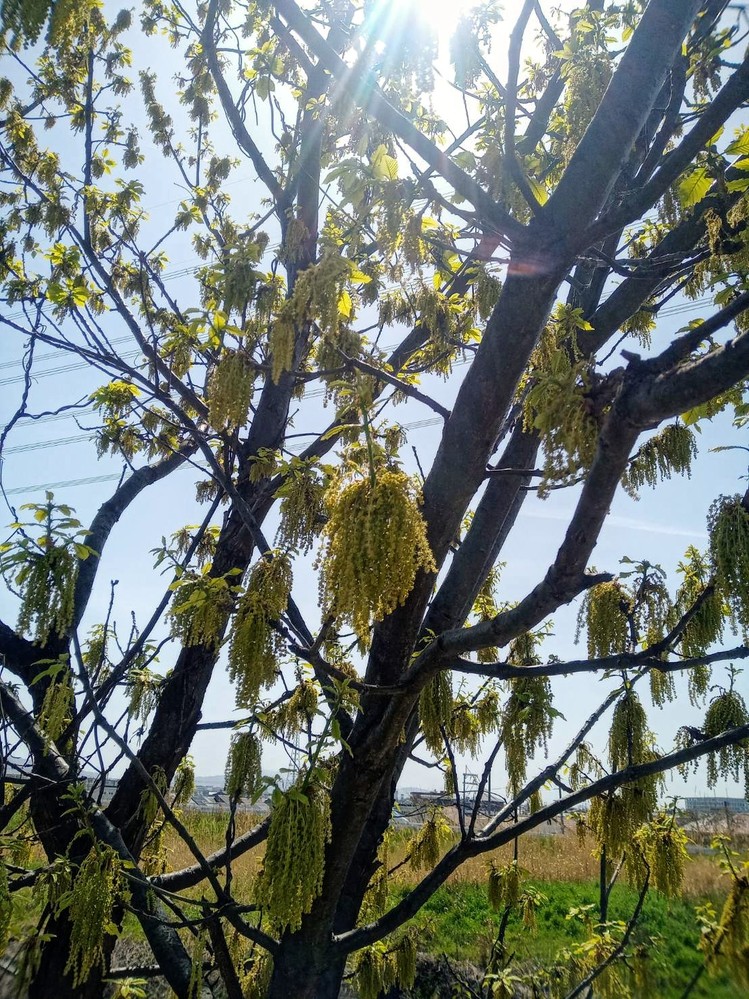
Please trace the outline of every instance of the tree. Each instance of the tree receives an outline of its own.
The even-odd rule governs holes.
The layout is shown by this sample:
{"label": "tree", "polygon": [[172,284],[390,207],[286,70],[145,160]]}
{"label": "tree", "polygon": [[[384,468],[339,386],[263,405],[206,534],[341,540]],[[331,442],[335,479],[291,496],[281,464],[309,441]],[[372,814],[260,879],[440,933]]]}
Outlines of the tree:
{"label": "tree", "polygon": [[[2,82],[2,230],[3,330],[24,346],[24,393],[0,440],[40,411],[33,365],[40,346],[84,361],[102,382],[80,408],[97,414],[96,452],[122,458],[123,478],[85,529],[57,495],[15,511],[0,565],[17,606],[17,625],[0,624],[3,723],[8,752],[24,745],[31,769],[1,808],[10,843],[23,841],[22,808],[48,862],[38,873],[3,866],[3,926],[14,889],[33,882],[45,905],[30,995],[98,996],[125,907],[136,913],[162,972],[179,998],[205,991],[203,955],[219,969],[229,995],[332,999],[351,958],[366,996],[410,969],[413,953],[407,922],[457,867],[586,800],[604,865],[625,853],[636,883],[671,890],[680,847],[673,822],[657,814],[659,775],[706,757],[711,782],[749,767],[749,715],[734,678],[711,688],[710,667],[749,656],[749,493],[716,497],[709,515],[709,548],[686,552],[677,588],[649,561],[595,571],[587,566],[618,487],[634,492],[690,472],[700,423],[720,414],[738,432],[747,424],[749,141],[739,113],[749,99],[740,14],[725,0],[592,1],[562,15],[525,0],[509,33],[502,79],[495,68],[499,10],[479,5],[456,26],[450,83],[434,75],[435,43],[415,6],[338,3],[141,2],[136,50],[168,41],[183,63],[175,89],[148,68],[128,79],[134,28],[127,10],[112,17],[96,0],[56,4],[45,45],[29,50],[50,5],[9,24],[13,80]],[[227,779],[231,795],[262,793],[261,738],[284,738],[303,750],[295,785],[274,790],[270,819],[206,859],[179,817],[190,778],[186,759],[212,675],[228,668],[245,721],[233,739]],[[86,617],[93,593],[104,588],[99,559],[125,510],[185,464],[195,469],[201,526],[183,528],[160,510],[166,540],[155,561],[168,578],[154,614],[125,633],[114,587],[104,620]],[[411,852],[424,877],[399,903],[388,907],[386,841],[399,774],[413,757],[442,768],[461,820],[458,841],[446,843],[438,816],[427,821]],[[576,489],[568,533],[531,590],[502,605],[494,595],[500,557],[527,496]],[[532,765],[558,721],[550,679],[580,673],[605,678],[605,698],[556,760]],[[511,800],[485,828],[460,797],[455,755],[485,753],[478,799],[500,760]],[[703,727],[655,738],[644,702],[671,699],[679,676],[706,711]],[[541,646],[552,613],[579,597],[588,658],[561,662]],[[414,471],[396,402],[441,421],[436,453]],[[152,874],[157,830],[170,823],[196,855],[193,868]],[[234,899],[231,859],[265,841],[254,911]],[[111,803],[100,809],[81,780],[87,759],[127,763]],[[659,314],[675,295],[709,296],[710,315],[668,335]],[[173,219],[146,222],[142,205],[167,175],[185,194]],[[201,263],[177,294],[168,287],[167,254],[188,235]],[[320,587],[317,617],[300,609],[292,577],[313,551]],[[712,926],[709,959],[741,955],[740,921]],[[247,184],[232,203],[227,182],[240,162],[264,189],[262,204],[248,204]],[[560,994],[612,965],[627,940],[594,967],[570,965],[571,983],[546,982]],[[499,906],[517,897],[515,871],[493,871],[490,888]],[[331,420],[321,435],[298,420],[324,392]],[[597,755],[589,736],[612,708],[607,755]],[[517,818],[549,781],[560,799]],[[174,925],[185,923],[198,941],[194,962]],[[183,893],[204,884],[200,917]],[[226,930],[236,933],[244,958],[231,959]],[[134,717],[147,729],[139,745],[131,736]],[[291,446],[295,416],[304,450]]]}

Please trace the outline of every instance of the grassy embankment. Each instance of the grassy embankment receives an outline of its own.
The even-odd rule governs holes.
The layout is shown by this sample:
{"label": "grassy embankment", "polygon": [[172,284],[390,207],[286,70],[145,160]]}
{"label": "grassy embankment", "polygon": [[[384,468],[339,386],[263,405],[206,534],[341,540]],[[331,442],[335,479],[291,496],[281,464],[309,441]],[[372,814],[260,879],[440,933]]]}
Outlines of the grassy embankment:
{"label": "grassy embankment", "polygon": [[[590,906],[594,923],[598,898],[598,862],[592,853],[592,844],[581,842],[573,832],[563,836],[528,836],[521,844],[520,861],[530,883],[548,898],[538,911],[535,932],[529,932],[514,915],[509,920],[506,944],[520,966],[551,963],[559,951],[583,940],[587,934],[580,919],[568,919],[569,910]],[[678,999],[702,962],[697,947],[699,931],[694,915],[694,906],[711,899],[719,910],[727,883],[713,857],[699,854],[688,862],[683,899],[669,900],[654,892],[649,895],[632,940],[646,955],[648,999]],[[419,929],[420,948],[438,956],[483,965],[489,955],[500,917],[489,906],[486,890],[487,857],[466,863],[432,898],[414,920]],[[225,815],[196,813],[188,817],[191,830],[206,854],[221,848],[225,840]],[[723,975],[703,976],[691,994],[694,999],[740,999],[746,994]],[[248,898],[262,857],[262,847],[240,858],[234,866],[233,890],[238,897]],[[623,883],[614,887],[610,902],[609,919],[627,922],[636,904],[637,894]],[[171,835],[166,838],[169,870],[191,865],[194,861],[184,844]],[[405,866],[397,873],[390,893],[394,902],[405,893],[418,877]],[[16,931],[31,927],[35,913],[26,892],[16,911]],[[398,832],[394,861],[407,851],[408,833]],[[240,835],[256,821],[252,816],[238,814],[236,835]],[[509,847],[492,856],[498,864],[508,863],[512,855]],[[126,919],[126,933],[140,934],[134,918]]]}

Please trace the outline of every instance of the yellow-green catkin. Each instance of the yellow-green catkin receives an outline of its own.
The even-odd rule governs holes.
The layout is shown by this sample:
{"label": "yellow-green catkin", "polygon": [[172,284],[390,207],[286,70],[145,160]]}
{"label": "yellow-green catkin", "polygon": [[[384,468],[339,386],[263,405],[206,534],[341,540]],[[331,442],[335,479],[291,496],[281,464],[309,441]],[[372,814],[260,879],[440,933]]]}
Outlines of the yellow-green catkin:
{"label": "yellow-green catkin", "polygon": [[560,304],[542,333],[540,341],[531,359],[531,376],[521,385],[524,428],[540,435],[544,456],[544,477],[539,488],[539,495],[546,497],[552,482],[573,483],[583,470],[590,466],[596,451],[599,428],[587,397],[590,384],[589,362],[581,357],[577,349],[577,331],[592,328],[583,318],[581,310]]}
{"label": "yellow-green catkin", "polygon": [[249,459],[250,466],[248,476],[249,480],[256,483],[271,477],[277,472],[279,463],[279,455],[277,451],[269,448],[259,448],[256,454]]}
{"label": "yellow-green catkin", "polygon": [[446,848],[452,843],[453,835],[449,825],[441,811],[435,810],[423,824],[412,841],[409,853],[409,861],[412,868],[417,871],[425,869],[429,870],[437,864]]}
{"label": "yellow-green catkin", "polygon": [[87,643],[83,650],[82,657],[84,665],[89,673],[96,676],[101,681],[107,677],[110,666],[107,655],[107,646],[110,636],[109,630],[103,625],[95,625],[91,630]]}
{"label": "yellow-green catkin", "polygon": [[295,931],[300,927],[303,916],[309,912],[322,887],[325,867],[325,849],[330,836],[329,797],[326,788],[315,781],[290,788],[287,792],[275,791],[263,867],[258,883],[257,896],[272,924]]}
{"label": "yellow-green catkin", "polygon": [[323,336],[335,337],[338,332],[343,315],[339,308],[345,283],[350,274],[350,263],[336,252],[325,252],[319,262],[304,269],[297,277],[293,292],[283,304],[271,325],[269,341],[273,381],[278,382],[283,372],[293,369],[297,332],[306,324],[316,322]]}
{"label": "yellow-green catkin", "polygon": [[397,982],[397,965],[393,955],[386,950],[384,944],[380,943],[364,948],[357,953],[354,963],[354,972],[359,999],[378,999],[383,993],[387,994]]}
{"label": "yellow-green catkin", "polygon": [[291,563],[286,555],[277,552],[261,559],[253,568],[245,591],[238,603],[229,650],[229,675],[236,685],[237,704],[241,707],[254,707],[260,689],[274,682],[279,657],[283,651],[283,640],[273,627],[286,609],[292,584]]}
{"label": "yellow-green catkin", "polygon": [[249,965],[248,970],[241,976],[245,999],[266,999],[273,971],[273,957],[265,951],[256,951],[256,955]]}
{"label": "yellow-green catkin", "polygon": [[682,423],[678,422],[669,425],[646,442],[631,461],[621,483],[627,491],[636,498],[638,491],[644,484],[654,488],[660,480],[669,478],[675,473],[690,476],[692,463],[697,454],[697,449],[694,432]]}
{"label": "yellow-green catkin", "polygon": [[165,824],[162,819],[152,830],[144,844],[140,858],[140,864],[144,874],[148,877],[156,877],[165,873],[169,867],[169,857],[164,837]]}
{"label": "yellow-green catkin", "polygon": [[362,925],[371,922],[381,917],[387,909],[389,889],[390,850],[393,837],[392,829],[388,828],[385,832],[377,852],[377,863],[376,868],[368,884],[359,918]]}
{"label": "yellow-green catkin", "polygon": [[150,774],[155,788],[148,787],[142,791],[140,799],[140,815],[146,828],[150,828],[156,819],[161,807],[160,801],[155,790],[163,797],[167,794],[168,783],[165,771],[162,767],[155,766]]}
{"label": "yellow-green catkin", "polygon": [[397,977],[398,983],[402,989],[411,989],[414,985],[416,974],[416,961],[417,949],[415,933],[406,931],[400,939],[395,953]]}
{"label": "yellow-green catkin", "polygon": [[[499,575],[498,568],[493,567],[488,574],[477,595],[472,611],[478,623],[489,623],[499,612],[494,596],[494,590],[497,584]],[[498,648],[490,646],[477,651],[477,660],[481,663],[492,663],[498,658]]]}
{"label": "yellow-green catkin", "polygon": [[703,930],[702,938],[699,945],[701,950],[705,953],[707,966],[712,971],[716,971],[725,964],[740,984],[749,990],[749,963],[746,958],[749,951],[749,878],[745,864],[742,873],[732,872],[732,883],[719,920]]}
{"label": "yellow-green catkin", "polygon": [[130,692],[128,712],[131,718],[145,721],[157,705],[162,682],[162,678],[147,668],[132,668],[128,674],[128,681]]}
{"label": "yellow-green catkin", "polygon": [[402,989],[412,989],[416,975],[416,942],[414,933],[406,931],[396,942],[383,941],[359,951],[354,960],[354,974],[358,996],[362,999],[378,999],[384,994],[388,994],[397,985]]}
{"label": "yellow-green catkin", "polygon": [[73,874],[70,860],[66,857],[59,857],[45,868],[40,869],[32,889],[33,900],[40,908],[47,907],[56,912],[60,910],[61,905],[70,894]]}
{"label": "yellow-green catkin", "polygon": [[[655,776],[642,778],[618,790],[593,799],[589,810],[588,825],[595,835],[599,849],[605,845],[611,856],[619,856],[626,851],[635,832],[644,822],[649,821],[656,810],[660,777]],[[647,727],[647,718],[643,707],[635,692],[628,688],[615,707],[608,745],[611,771],[615,772],[634,764],[648,763],[656,758],[652,735]]]}
{"label": "yellow-green catkin", "polygon": [[[749,720],[749,715],[743,697],[733,689],[721,692],[713,698],[708,707],[702,728],[705,735],[710,738],[735,727],[745,725]],[[749,740],[742,740],[739,744],[728,745],[707,755],[707,779],[708,787],[715,787],[719,779],[739,781],[741,774],[749,788]]]}
{"label": "yellow-green catkin", "polygon": [[262,775],[261,770],[262,749],[259,740],[253,733],[248,731],[235,734],[232,738],[228,755],[225,778],[225,789],[231,798],[247,797],[253,799],[261,784]]}
{"label": "yellow-green catkin", "polygon": [[87,978],[95,965],[105,968],[104,941],[106,935],[119,932],[112,922],[112,914],[115,906],[124,892],[125,883],[121,862],[114,852],[105,847],[92,848],[83,861],[73,882],[68,910],[71,927],[70,949],[65,971],[71,973],[74,987],[81,985]]}
{"label": "yellow-green catkin", "polygon": [[546,748],[548,739],[552,732],[555,713],[553,706],[550,682],[547,677],[524,677],[511,680],[512,691],[506,704],[502,726],[502,734],[508,778],[508,787],[513,796],[518,794],[526,777],[528,761],[539,748]]}
{"label": "yellow-green catkin", "polygon": [[592,658],[604,657],[625,651],[628,639],[628,598],[620,584],[616,580],[599,584],[589,590],[584,599],[578,617],[578,637],[584,623],[586,628],[588,656]]}
{"label": "yellow-green catkin", "polygon": [[63,638],[72,622],[74,609],[74,593],[77,574],[77,561],[73,550],[66,545],[51,545],[41,552],[29,552],[28,559],[15,578],[20,589],[21,603],[18,620],[18,629],[23,632],[32,633],[35,644],[43,645],[52,634]]}
{"label": "yellow-green catkin", "polygon": [[710,551],[717,583],[741,628],[749,630],[749,511],[744,505],[740,496],[736,495],[732,497],[721,497],[712,504],[708,517],[708,528],[710,539]]}
{"label": "yellow-green catkin", "polygon": [[515,860],[504,866],[499,866],[492,860],[489,865],[487,890],[489,903],[497,912],[516,906],[520,899],[522,884],[522,873],[519,863]]}
{"label": "yellow-green catkin", "polygon": [[588,827],[594,834],[599,850],[605,846],[610,857],[619,857],[630,847],[632,839],[637,829],[653,815],[657,807],[658,797],[658,781],[652,778],[644,778],[613,793],[600,796],[592,799],[588,815]]}
{"label": "yellow-green catkin", "polygon": [[481,733],[486,734],[500,727],[501,715],[499,691],[493,683],[487,686],[482,694],[475,702],[473,707]]}
{"label": "yellow-green catkin", "polygon": [[668,702],[672,702],[675,698],[676,694],[676,690],[672,674],[653,667],[649,672],[650,691],[652,701],[655,706],[662,707]]}
{"label": "yellow-green catkin", "polygon": [[60,0],[56,3],[51,5],[51,11],[48,32],[49,43],[54,48],[64,49],[68,47],[86,30],[86,26],[98,6],[94,0],[82,0],[78,3],[73,0]]}
{"label": "yellow-green catkin", "polygon": [[214,429],[221,430],[227,427],[241,427],[246,423],[253,391],[254,371],[249,359],[241,353],[229,351],[223,354],[210,375],[207,394],[209,422]]}
{"label": "yellow-green catkin", "polygon": [[632,690],[627,690],[617,703],[613,715],[609,738],[609,756],[612,771],[618,771],[632,765],[644,762],[651,747],[651,738],[647,725],[647,717],[638,695]]}
{"label": "yellow-green catkin", "polygon": [[172,634],[181,640],[187,648],[198,645],[215,646],[220,643],[225,625],[233,604],[233,584],[227,577],[212,577],[204,570],[201,574],[189,572],[179,582],[169,614],[172,626]]}
{"label": "yellow-green catkin", "polygon": [[482,321],[486,321],[497,303],[502,289],[502,283],[495,277],[487,272],[485,268],[480,268],[477,272],[473,286],[474,299],[478,315]]}
{"label": "yellow-green catkin", "polygon": [[334,491],[328,501],[329,519],[324,529],[325,549],[320,560],[322,604],[338,619],[349,622],[362,642],[367,642],[371,620],[379,621],[405,601],[413,588],[418,570],[436,573],[436,566],[426,537],[426,526],[419,510],[420,497],[418,487],[408,475],[398,469],[380,469],[374,479],[367,477],[350,482]]}
{"label": "yellow-green catkin", "polygon": [[75,705],[73,688],[71,680],[65,671],[61,671],[50,683],[43,699],[39,722],[47,740],[53,742],[57,740],[70,723]]}
{"label": "yellow-green catkin", "polygon": [[[641,885],[644,881],[645,870],[649,871],[650,886],[670,897],[676,897],[680,895],[684,877],[688,839],[685,833],[676,824],[673,816],[661,812],[651,821],[640,827],[634,838],[634,849],[628,852],[628,860],[632,859],[634,863],[630,865],[630,873],[635,870],[635,883]],[[643,859],[647,867],[637,871],[639,857]]]}
{"label": "yellow-green catkin", "polygon": [[565,162],[569,161],[600,103],[601,99],[611,77],[612,67],[610,54],[605,48],[581,42],[579,36],[570,41],[575,50],[574,57],[565,62],[563,72],[566,82],[564,100],[564,116],[561,123],[564,137],[563,149]]}
{"label": "yellow-green catkin", "polygon": [[302,680],[297,686],[289,699],[285,701],[277,708],[272,717],[272,725],[275,730],[290,739],[307,728],[311,723],[317,712],[318,704],[318,695],[317,688],[314,682],[310,680]]}
{"label": "yellow-green catkin", "polygon": [[[705,593],[710,583],[710,569],[706,558],[695,546],[689,546],[677,569],[684,577],[676,595],[675,608],[680,617],[690,611],[699,600],[699,606],[691,615],[681,634],[680,650],[685,657],[699,657],[705,654],[711,645],[722,638],[725,620],[723,599],[718,586],[712,586],[709,592]],[[690,697],[704,696],[711,671],[706,667],[696,667],[697,675],[693,690],[692,674],[696,671],[690,671]]]}
{"label": "yellow-green catkin", "polygon": [[277,536],[277,543],[280,547],[297,550],[302,553],[307,553],[313,546],[324,521],[325,478],[312,462],[303,462],[298,459],[293,459],[285,482],[275,494],[281,499],[280,510],[280,523]]}
{"label": "yellow-green catkin", "polygon": [[440,671],[424,686],[419,699],[419,709],[421,730],[428,748],[436,755],[440,755],[443,750],[443,739],[441,730],[449,724],[451,717],[453,704],[451,675],[446,671]]}
{"label": "yellow-green catkin", "polygon": [[471,702],[462,697],[455,705],[447,728],[449,739],[457,752],[475,758],[479,752],[483,733],[480,727],[478,715],[472,708]]}
{"label": "yellow-green catkin", "polygon": [[192,796],[195,789],[195,766],[193,758],[187,754],[178,765],[172,783],[173,807],[181,807],[186,805]]}

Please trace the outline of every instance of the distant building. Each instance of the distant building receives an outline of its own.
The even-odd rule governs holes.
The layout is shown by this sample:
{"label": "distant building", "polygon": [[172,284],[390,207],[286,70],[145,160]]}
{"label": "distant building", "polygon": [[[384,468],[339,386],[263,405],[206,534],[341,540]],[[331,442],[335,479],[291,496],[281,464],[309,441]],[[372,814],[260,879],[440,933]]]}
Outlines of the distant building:
{"label": "distant building", "polygon": [[749,812],[749,802],[744,798],[733,797],[729,798],[711,797],[688,797],[683,799],[685,811],[689,813],[707,814],[722,813],[740,814]]}
{"label": "distant building", "polygon": [[107,806],[114,796],[118,786],[118,780],[114,779],[104,779],[100,776],[88,776],[84,778],[84,783],[87,794],[98,804],[102,806]]}

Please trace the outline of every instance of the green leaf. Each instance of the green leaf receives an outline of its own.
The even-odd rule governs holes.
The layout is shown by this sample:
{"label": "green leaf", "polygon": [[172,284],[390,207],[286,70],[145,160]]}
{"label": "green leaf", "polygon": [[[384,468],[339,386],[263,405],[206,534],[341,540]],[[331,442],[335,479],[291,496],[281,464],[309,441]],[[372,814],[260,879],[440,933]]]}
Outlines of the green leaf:
{"label": "green leaf", "polygon": [[531,190],[538,203],[541,205],[545,204],[549,196],[547,191],[533,176],[528,176],[526,179]]}
{"label": "green leaf", "polygon": [[352,315],[353,307],[351,296],[348,291],[343,290],[340,295],[338,301],[338,312],[341,317],[345,319],[350,319]]}
{"label": "green leaf", "polygon": [[353,268],[350,275],[352,281],[359,284],[366,284],[372,282],[372,277],[356,268]]}
{"label": "green leaf", "polygon": [[335,437],[347,430],[357,430],[361,429],[360,424],[356,423],[337,425],[324,433],[320,439],[322,442]]}
{"label": "green leaf", "polygon": [[725,154],[730,156],[734,155],[739,156],[749,156],[749,130],[743,130],[725,150]]}
{"label": "green leaf", "polygon": [[47,287],[46,294],[47,299],[54,304],[59,305],[64,304],[67,298],[67,294],[65,290],[59,282],[50,282]]}
{"label": "green leaf", "polygon": [[679,200],[683,207],[691,207],[703,200],[712,186],[713,180],[704,167],[698,167],[689,173],[679,182],[677,189]]}
{"label": "green leaf", "polygon": [[90,296],[88,289],[84,285],[77,284],[73,286],[72,285],[70,295],[71,295],[72,303],[77,307],[81,307],[86,304]]}
{"label": "green leaf", "polygon": [[388,154],[386,146],[382,143],[375,151],[371,158],[371,165],[375,179],[393,181],[398,178],[398,164],[396,159]]}

